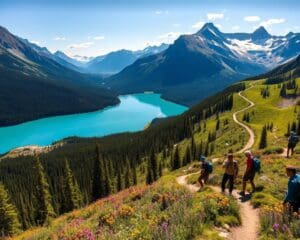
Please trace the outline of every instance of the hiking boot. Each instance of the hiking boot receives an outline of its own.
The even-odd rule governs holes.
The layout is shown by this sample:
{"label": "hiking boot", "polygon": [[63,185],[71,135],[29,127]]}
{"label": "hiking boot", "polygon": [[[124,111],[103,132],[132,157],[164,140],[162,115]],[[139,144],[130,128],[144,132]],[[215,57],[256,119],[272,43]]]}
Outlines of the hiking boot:
{"label": "hiking boot", "polygon": [[245,192],[243,191],[242,190],[239,194],[243,197],[245,197]]}

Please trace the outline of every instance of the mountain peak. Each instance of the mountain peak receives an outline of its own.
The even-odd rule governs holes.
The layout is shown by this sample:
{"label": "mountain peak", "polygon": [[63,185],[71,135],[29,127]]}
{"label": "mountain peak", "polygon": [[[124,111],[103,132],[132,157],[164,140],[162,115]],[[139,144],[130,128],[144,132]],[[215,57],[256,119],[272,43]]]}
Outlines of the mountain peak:
{"label": "mountain peak", "polygon": [[271,36],[263,26],[261,26],[253,32],[251,37],[253,40],[257,40],[266,39],[270,38]]}
{"label": "mountain peak", "polygon": [[219,29],[211,22],[207,22],[209,23],[205,23],[202,28],[201,28],[199,32],[201,33],[206,31],[209,30],[218,31],[219,33]]}

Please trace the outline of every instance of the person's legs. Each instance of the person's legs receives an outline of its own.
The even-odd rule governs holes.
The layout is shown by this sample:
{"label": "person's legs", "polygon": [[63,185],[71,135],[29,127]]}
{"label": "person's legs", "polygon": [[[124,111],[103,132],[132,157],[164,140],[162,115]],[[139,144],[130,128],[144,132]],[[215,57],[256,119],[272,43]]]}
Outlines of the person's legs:
{"label": "person's legs", "polygon": [[229,177],[229,192],[231,195],[233,190],[234,184],[234,177],[235,176],[231,175]]}
{"label": "person's legs", "polygon": [[222,188],[222,192],[224,192],[226,187],[226,184],[228,180],[228,175],[225,173],[223,176],[221,187]]}
{"label": "person's legs", "polygon": [[198,181],[200,185],[201,189],[202,187],[203,189],[204,185],[202,180],[203,178],[202,174],[198,179]]}
{"label": "person's legs", "polygon": [[287,152],[287,158],[289,158],[290,148],[288,145]]}
{"label": "person's legs", "polygon": [[207,184],[209,178],[209,174],[205,174],[204,179],[204,184]]}
{"label": "person's legs", "polygon": [[294,148],[296,147],[292,146],[291,149],[291,156],[293,156],[294,152]]}
{"label": "person's legs", "polygon": [[256,188],[254,183],[254,179],[251,179],[250,181],[252,188],[253,193],[254,192]]}

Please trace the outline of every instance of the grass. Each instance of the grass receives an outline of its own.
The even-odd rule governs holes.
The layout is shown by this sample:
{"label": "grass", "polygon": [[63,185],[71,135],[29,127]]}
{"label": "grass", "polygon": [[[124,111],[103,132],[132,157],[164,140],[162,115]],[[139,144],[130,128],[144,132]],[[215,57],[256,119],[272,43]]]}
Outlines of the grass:
{"label": "grass", "polygon": [[202,236],[207,236],[209,228],[214,233],[214,226],[221,226],[225,223],[229,225],[235,225],[239,224],[240,220],[238,208],[236,202],[229,198],[213,192],[208,188],[204,192],[193,195],[183,187],[177,184],[174,175],[169,175],[162,178],[157,182],[151,186],[141,186],[132,188],[98,201],[91,205],[82,209],[64,215],[52,221],[49,226],[45,227],[35,228],[27,231],[15,239],[81,239],[192,239]]}

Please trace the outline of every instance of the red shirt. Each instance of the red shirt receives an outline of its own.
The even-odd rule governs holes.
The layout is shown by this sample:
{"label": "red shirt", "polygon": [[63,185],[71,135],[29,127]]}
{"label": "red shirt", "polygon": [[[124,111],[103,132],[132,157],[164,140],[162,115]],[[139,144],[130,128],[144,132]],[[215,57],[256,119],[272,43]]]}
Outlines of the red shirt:
{"label": "red shirt", "polygon": [[251,170],[253,167],[253,159],[251,156],[247,158],[247,170]]}

